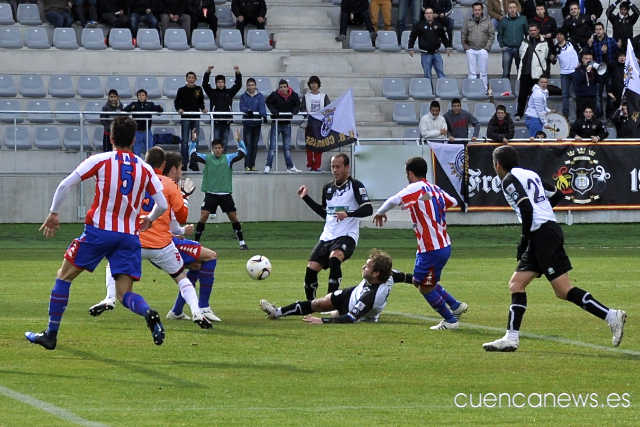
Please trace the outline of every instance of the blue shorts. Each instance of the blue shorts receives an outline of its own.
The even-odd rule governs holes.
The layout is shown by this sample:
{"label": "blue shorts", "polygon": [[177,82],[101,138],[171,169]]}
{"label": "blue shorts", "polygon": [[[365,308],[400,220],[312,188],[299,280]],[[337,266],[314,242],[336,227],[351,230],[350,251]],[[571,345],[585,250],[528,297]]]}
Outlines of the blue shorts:
{"label": "blue shorts", "polygon": [[414,283],[429,286],[435,285],[440,281],[441,273],[449,258],[451,253],[451,247],[447,245],[447,247],[437,250],[417,254],[414,270]]}
{"label": "blue shorts", "polygon": [[82,235],[71,243],[63,257],[76,267],[93,272],[105,256],[110,264],[112,275],[125,274],[130,276],[135,280],[140,280],[141,274],[141,247],[139,236],[119,232],[102,230],[90,225],[85,225],[85,229]]}
{"label": "blue shorts", "polygon": [[185,265],[197,261],[199,258],[202,246],[199,242],[191,240],[185,239],[180,239],[173,236],[173,242],[179,251]]}

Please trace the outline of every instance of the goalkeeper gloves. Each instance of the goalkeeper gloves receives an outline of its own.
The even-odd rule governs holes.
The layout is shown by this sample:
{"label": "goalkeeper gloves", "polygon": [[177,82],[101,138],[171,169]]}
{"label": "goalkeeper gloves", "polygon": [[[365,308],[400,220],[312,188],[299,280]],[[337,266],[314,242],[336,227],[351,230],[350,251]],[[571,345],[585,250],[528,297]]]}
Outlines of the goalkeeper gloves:
{"label": "goalkeeper gloves", "polygon": [[189,196],[193,194],[195,190],[195,186],[190,178],[184,178],[186,179],[180,181],[180,187],[183,198],[185,201],[188,200]]}

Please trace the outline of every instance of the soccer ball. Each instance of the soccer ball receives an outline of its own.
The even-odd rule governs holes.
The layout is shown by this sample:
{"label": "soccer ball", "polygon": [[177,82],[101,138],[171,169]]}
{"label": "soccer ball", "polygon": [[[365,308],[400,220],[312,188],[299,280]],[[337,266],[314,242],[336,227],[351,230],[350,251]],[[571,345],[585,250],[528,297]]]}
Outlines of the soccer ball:
{"label": "soccer ball", "polygon": [[271,272],[271,264],[268,258],[264,256],[259,255],[255,255],[249,259],[246,265],[246,269],[248,274],[252,279],[257,280],[263,280],[269,277]]}

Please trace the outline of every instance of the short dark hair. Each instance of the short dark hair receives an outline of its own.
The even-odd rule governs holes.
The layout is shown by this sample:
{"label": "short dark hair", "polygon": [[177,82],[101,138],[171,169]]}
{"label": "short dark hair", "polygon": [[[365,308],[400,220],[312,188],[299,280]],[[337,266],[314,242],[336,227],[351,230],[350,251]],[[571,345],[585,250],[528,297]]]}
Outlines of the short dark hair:
{"label": "short dark hair", "polygon": [[427,163],[424,158],[420,157],[412,157],[406,162],[405,167],[406,172],[411,172],[418,178],[426,178],[426,176],[428,169]]}
{"label": "short dark hair", "polygon": [[224,147],[223,139],[217,138],[212,141],[212,147],[214,147],[216,145],[220,145]]}
{"label": "short dark hair", "polygon": [[535,138],[546,138],[547,136],[545,132],[541,130],[539,131],[537,131],[535,135]]}
{"label": "short dark hair", "polygon": [[197,78],[196,73],[192,71],[190,71],[186,73],[185,78],[186,78],[190,75],[192,75]]}
{"label": "short dark hair", "polygon": [[168,151],[169,152],[165,152],[165,167],[162,173],[163,175],[167,176],[173,167],[181,168],[182,162],[182,157],[180,153]]}
{"label": "short dark hair", "polygon": [[310,85],[315,82],[318,86],[319,89],[321,86],[321,82],[319,78],[320,77],[313,75],[315,76],[311,76],[308,80],[307,85],[310,89]]}
{"label": "short dark hair", "polygon": [[218,74],[220,75],[216,75],[215,80],[216,85],[218,81],[224,81],[226,85],[226,79],[224,75]]}
{"label": "short dark hair", "polygon": [[288,82],[284,79],[280,79],[279,84],[278,82],[278,86],[283,85],[283,84],[287,86],[287,87],[289,86]]}
{"label": "short dark hair", "polygon": [[484,7],[482,3],[480,2],[474,2],[472,5],[472,9],[476,7],[476,6],[480,6],[482,8]]}
{"label": "short dark hair", "polygon": [[592,52],[590,49],[584,49],[581,55],[581,60],[585,55],[589,55],[593,57],[593,53]]}
{"label": "short dark hair", "polygon": [[505,106],[501,104],[496,107],[496,112],[498,111],[502,111],[506,113],[507,113],[507,110]]}
{"label": "short dark hair", "polygon": [[569,4],[569,8],[570,10],[571,6],[576,5],[579,9],[580,5],[579,7],[579,2],[573,1]]}
{"label": "short dark hair", "polygon": [[514,147],[507,145],[502,145],[494,150],[492,154],[493,160],[495,163],[499,163],[505,170],[509,171],[519,165],[519,157],[517,151]]}
{"label": "short dark hair", "polygon": [[246,85],[247,84],[251,82],[254,82],[252,83],[257,84],[255,79],[250,77],[250,79],[249,77],[246,81]]}
{"label": "short dark hair", "polygon": [[145,158],[145,162],[154,168],[159,169],[165,161],[165,151],[161,147],[155,146],[149,149],[146,154]]}
{"label": "short dark hair", "polygon": [[114,146],[121,148],[128,148],[132,146],[134,141],[136,130],[137,132],[137,125],[136,121],[129,117],[125,116],[117,116],[111,124],[111,138]]}
{"label": "short dark hair", "polygon": [[110,89],[108,92],[108,96],[114,95],[119,96],[119,95],[116,89]]}
{"label": "short dark hair", "polygon": [[556,33],[556,35],[559,34],[563,35],[566,39],[567,36],[567,34],[566,30],[560,29],[558,29]]}
{"label": "short dark hair", "polygon": [[529,23],[528,27],[530,28],[534,27],[539,30],[540,28],[538,24],[539,23],[534,22],[530,22],[532,23]]}
{"label": "short dark hair", "polygon": [[345,167],[350,165],[350,160],[348,156],[346,154],[342,153],[338,153],[338,154],[332,156],[332,160],[334,158],[341,158],[343,159],[343,163]]}
{"label": "short dark hair", "polygon": [[451,101],[451,106],[453,106],[455,104],[461,104],[461,100],[458,98],[453,98]]}
{"label": "short dark hair", "polygon": [[628,1],[624,1],[620,3],[619,8],[621,9],[623,8],[630,9],[630,3]]}
{"label": "short dark hair", "polygon": [[544,7],[545,13],[549,10],[548,9],[546,3],[542,2],[537,2],[536,4],[536,8],[539,7]]}
{"label": "short dark hair", "polygon": [[604,24],[602,22],[598,21],[595,25],[594,27],[601,26],[604,30]]}
{"label": "short dark hair", "polygon": [[147,91],[144,89],[140,89],[136,92],[136,96],[141,93],[145,93],[143,94],[147,95]]}
{"label": "short dark hair", "polygon": [[429,6],[427,6],[424,11],[426,12],[426,10],[431,9],[433,14],[434,10],[433,7]]}
{"label": "short dark hair", "polygon": [[436,107],[439,109],[441,108],[440,103],[437,101],[435,100],[430,103],[430,109]]}
{"label": "short dark hair", "polygon": [[374,248],[370,251],[369,256],[371,263],[372,271],[379,273],[378,279],[380,283],[384,283],[388,281],[392,273],[392,258],[385,252]]}

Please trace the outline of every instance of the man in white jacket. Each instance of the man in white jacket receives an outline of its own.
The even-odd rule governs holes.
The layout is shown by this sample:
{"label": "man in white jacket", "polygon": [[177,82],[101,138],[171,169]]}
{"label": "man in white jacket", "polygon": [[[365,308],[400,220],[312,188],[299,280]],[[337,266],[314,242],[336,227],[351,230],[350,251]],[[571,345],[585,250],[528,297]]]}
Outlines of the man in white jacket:
{"label": "man in white jacket", "polygon": [[423,139],[444,139],[447,137],[448,131],[447,125],[445,119],[440,114],[440,103],[437,101],[432,101],[430,105],[430,112],[423,116],[420,121],[419,126],[420,134]]}
{"label": "man in white jacket", "polygon": [[542,131],[544,128],[549,129],[551,128],[547,125],[546,114],[553,111],[547,108],[547,102],[548,92],[547,88],[548,84],[548,78],[543,76],[539,78],[538,83],[533,88],[531,96],[529,98],[527,108],[525,112],[526,118],[526,125],[529,132],[530,138],[534,138],[537,132]]}
{"label": "man in white jacket", "polygon": [[515,120],[518,121],[522,118],[528,96],[532,88],[541,76],[548,76],[548,67],[547,63],[548,51],[548,44],[546,40],[539,35],[539,28],[536,22],[529,23],[529,36],[522,42],[519,50],[520,58],[520,66],[518,70],[518,79],[520,83],[517,110]]}

